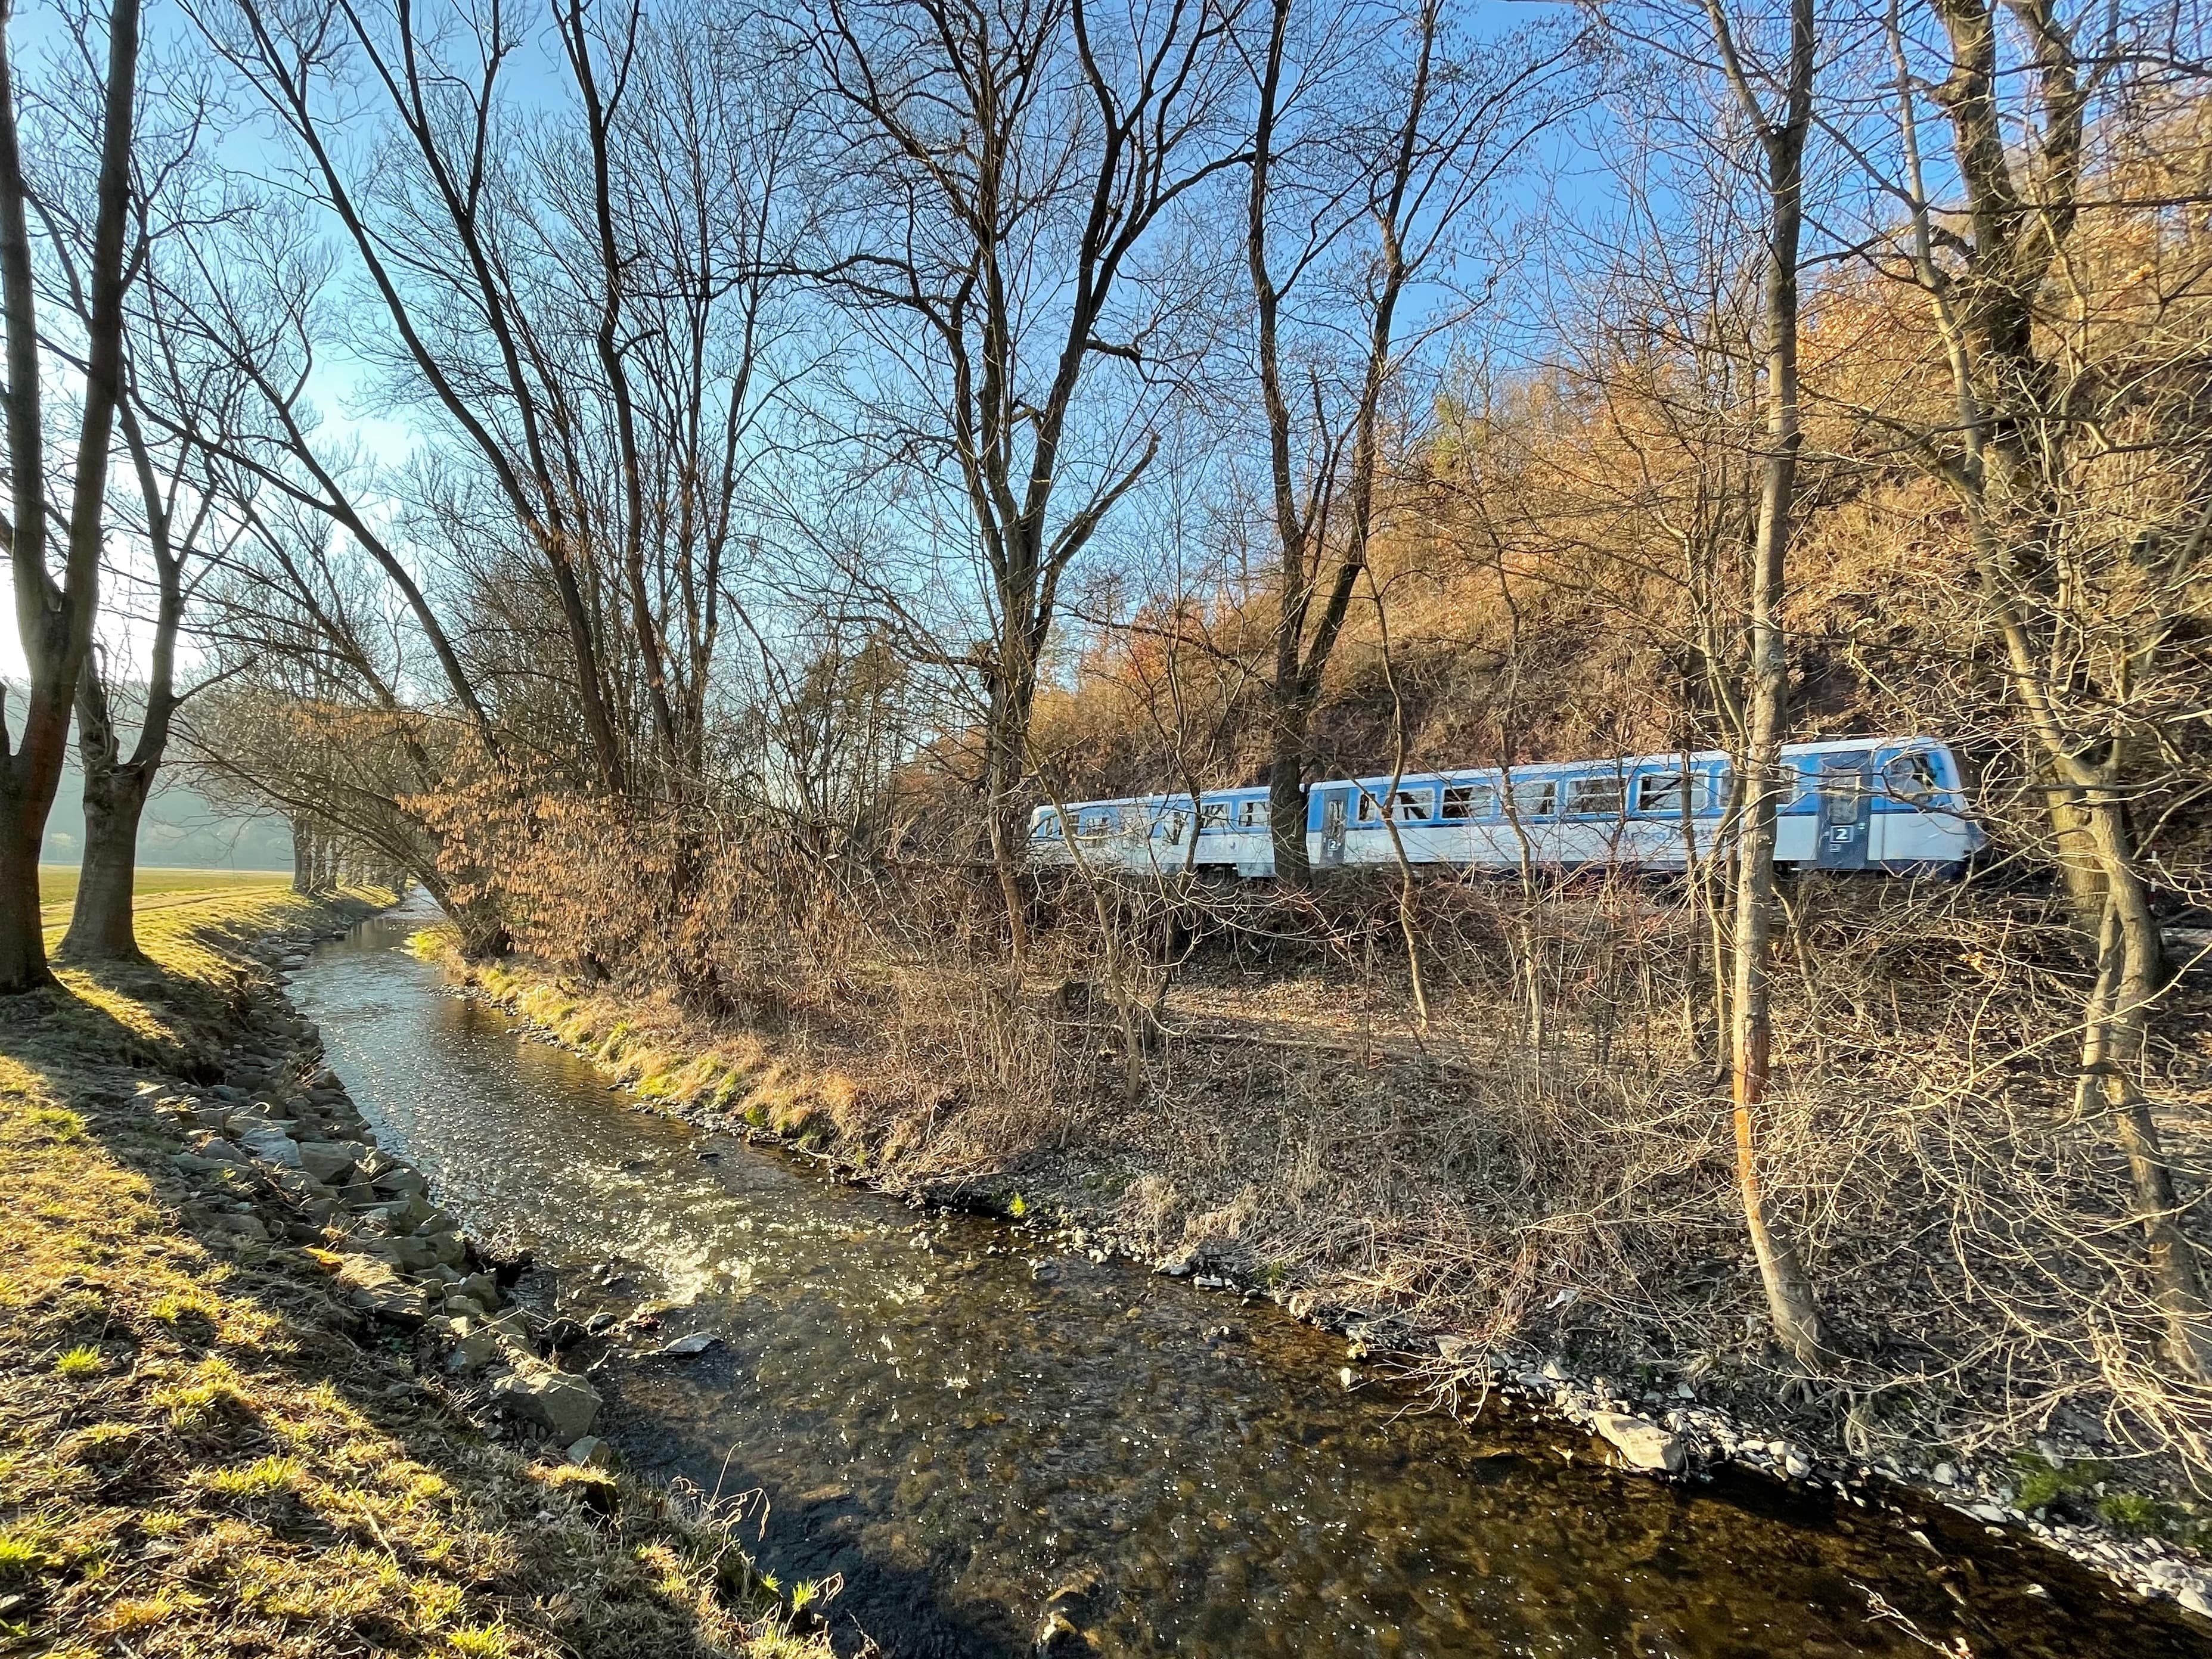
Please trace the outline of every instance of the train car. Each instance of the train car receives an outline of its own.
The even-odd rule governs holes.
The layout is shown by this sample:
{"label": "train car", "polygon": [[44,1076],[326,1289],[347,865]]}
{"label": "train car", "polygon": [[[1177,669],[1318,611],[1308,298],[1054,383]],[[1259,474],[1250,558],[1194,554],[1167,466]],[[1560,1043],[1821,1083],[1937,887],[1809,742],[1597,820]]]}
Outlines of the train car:
{"label": "train car", "polygon": [[[1726,811],[1731,778],[1727,755],[1710,752],[1318,782],[1307,790],[1309,858],[1316,869],[1412,864],[1480,869],[1617,867],[1677,871],[1714,848]],[[1956,757],[1935,739],[1910,737],[1790,745],[1782,752],[1795,783],[1778,816],[1777,863],[1790,868],[1911,874],[1959,870],[1985,839],[1969,814]],[[1273,874],[1265,788],[1204,793],[1068,805],[1087,866],[1125,871],[1229,869],[1247,878]],[[1037,863],[1072,863],[1058,808],[1041,808],[1032,820],[1030,848]]]}
{"label": "train car", "polygon": [[1030,820],[1029,854],[1032,864],[1066,866],[1078,863],[1094,871],[1170,872],[1184,865],[1195,815],[1188,796],[1161,796],[1073,802],[1035,809]]}

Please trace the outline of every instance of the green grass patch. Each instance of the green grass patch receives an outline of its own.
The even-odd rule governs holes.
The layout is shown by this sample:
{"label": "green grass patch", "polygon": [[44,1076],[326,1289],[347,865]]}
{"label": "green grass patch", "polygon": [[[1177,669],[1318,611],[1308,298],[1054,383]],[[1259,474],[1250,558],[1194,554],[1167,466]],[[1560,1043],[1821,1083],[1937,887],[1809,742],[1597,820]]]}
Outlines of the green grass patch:
{"label": "green grass patch", "polygon": [[[141,867],[135,871],[134,899],[143,905],[145,900],[187,893],[197,894],[289,888],[291,878],[288,872]],[[40,871],[40,899],[43,911],[67,910],[74,902],[82,872],[77,866],[41,865]]]}
{"label": "green grass patch", "polygon": [[45,1551],[28,1535],[15,1530],[0,1531],[0,1583],[18,1581],[33,1576],[47,1560]]}
{"label": "green grass patch", "polygon": [[246,1465],[220,1469],[209,1476],[205,1483],[208,1491],[228,1498],[256,1498],[292,1489],[302,1482],[304,1470],[295,1457],[270,1456]]}
{"label": "green grass patch", "polygon": [[2016,1507],[2030,1512],[2086,1494],[2110,1477],[2112,1471],[2106,1464],[2092,1460],[2083,1460],[2057,1467],[2033,1452],[2020,1454],[2014,1461],[2021,1475],[2015,1499]]}

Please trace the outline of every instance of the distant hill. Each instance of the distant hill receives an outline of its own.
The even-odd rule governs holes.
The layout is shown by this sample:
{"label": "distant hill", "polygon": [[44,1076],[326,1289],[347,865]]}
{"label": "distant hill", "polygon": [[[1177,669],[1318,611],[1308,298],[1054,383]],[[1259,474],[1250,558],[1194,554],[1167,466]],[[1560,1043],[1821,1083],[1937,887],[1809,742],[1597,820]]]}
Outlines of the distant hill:
{"label": "distant hill", "polygon": [[[137,852],[140,864],[154,868],[290,871],[293,862],[289,831],[283,819],[272,814],[242,814],[232,808],[218,808],[165,767],[143,814]],[[71,867],[82,863],[84,833],[82,805],[82,772],[72,725],[64,770],[49,819],[40,862]],[[20,709],[28,693],[20,681],[0,682],[8,710]],[[134,735],[126,718],[123,723],[125,748]],[[118,700],[128,708],[128,693]]]}
{"label": "distant hill", "polygon": [[[148,867],[290,870],[292,851],[288,826],[275,815],[244,817],[216,808],[187,784],[158,781],[143,814],[138,845],[138,861]],[[81,770],[73,748],[47,825],[41,863],[71,866],[81,862],[83,843]]]}

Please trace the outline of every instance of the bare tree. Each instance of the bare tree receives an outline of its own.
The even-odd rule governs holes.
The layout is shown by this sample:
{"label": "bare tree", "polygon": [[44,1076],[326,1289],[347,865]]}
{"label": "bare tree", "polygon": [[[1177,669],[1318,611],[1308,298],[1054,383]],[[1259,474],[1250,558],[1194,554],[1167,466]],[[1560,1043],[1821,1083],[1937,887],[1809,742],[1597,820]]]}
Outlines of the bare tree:
{"label": "bare tree", "polygon": [[[103,103],[98,131],[92,242],[82,258],[87,318],[81,349],[82,392],[64,506],[49,473],[40,298],[27,220],[33,189],[25,170],[11,3],[0,7],[0,303],[5,310],[7,454],[10,505],[0,530],[9,541],[19,635],[30,672],[27,705],[15,733],[0,732],[7,748],[0,780],[0,992],[22,992],[49,983],[39,893],[39,861],[45,826],[64,766],[72,702],[95,623],[112,432],[121,389],[132,151],[140,19],[139,0],[117,0],[107,17]],[[58,527],[64,548],[59,580],[49,563],[48,543]]]}
{"label": "bare tree", "polygon": [[[1901,211],[1872,244],[1882,272],[1917,290],[1928,318],[1926,349],[1946,392],[1924,414],[1895,396],[1858,402],[1861,416],[1943,485],[1966,520],[1984,613],[2000,644],[2005,679],[2024,720],[2063,877],[2095,966],[2084,1023],[2078,1106],[2106,1112],[2127,1161],[2174,1364],[2191,1378],[2212,1382],[2212,1309],[2154,1116],[2140,1084],[2152,1014],[2166,986],[2165,956],[2139,815],[2170,782],[2179,731],[2198,717],[2201,665],[2177,642],[2212,529],[2212,479],[2200,433],[2159,405],[2184,366],[2154,342],[2154,361],[2111,351],[2135,302],[2104,269],[2095,228],[2119,229],[2149,209],[2129,199],[2125,144],[2181,118],[2189,85],[2202,98],[2203,69],[2173,60],[2159,19],[2040,0],[1893,0],[1881,16],[1890,63],[1881,104],[1894,130],[1861,148],[1884,207]],[[1937,108],[1949,138],[1936,170],[1961,193],[1955,207],[1932,196],[1923,100]]]}
{"label": "bare tree", "polygon": [[143,513],[139,524],[155,578],[149,653],[137,710],[137,730],[126,757],[117,694],[95,654],[81,670],[76,701],[86,833],[77,892],[59,954],[70,960],[132,960],[139,959],[133,916],[137,843],[143,811],[167,751],[173,720],[181,700],[176,680],[177,643],[185,606],[186,566],[195,562],[201,538],[218,531],[211,515],[213,499],[190,474],[194,454],[180,446],[166,469],[159,466],[136,413],[126,398],[119,417]]}
{"label": "bare tree", "polygon": [[1450,267],[1469,215],[1565,104],[1560,72],[1575,57],[1576,39],[1544,29],[1471,48],[1450,38],[1447,8],[1425,0],[1407,15],[1348,3],[1307,19],[1287,0],[1274,0],[1259,63],[1245,227],[1255,360],[1266,426],[1266,490],[1275,548],[1273,658],[1270,684],[1269,815],[1278,877],[1297,884],[1306,880],[1308,730],[1326,670],[1368,558],[1389,465],[1384,450],[1407,358],[1458,314],[1447,306],[1405,329],[1407,293],[1460,276]]}
{"label": "bare tree", "polygon": [[[135,274],[125,320],[124,378],[116,411],[132,485],[113,506],[110,542],[144,558],[111,561],[107,615],[122,622],[122,661],[111,669],[97,639],[79,674],[76,702],[85,828],[80,877],[61,955],[71,960],[137,960],[132,912],[140,819],[164,757],[179,695],[176,682],[177,648],[187,599],[187,571],[203,536],[220,535],[203,452],[190,440],[149,433],[145,411],[150,403],[171,409],[201,408],[224,397],[228,378],[180,368],[161,325],[161,269],[179,250],[179,226],[224,217],[224,182],[207,167],[202,144],[219,101],[191,55],[146,51],[130,184],[128,268]],[[95,239],[88,220],[96,209],[65,183],[41,193],[38,211],[79,329],[90,330],[92,304],[77,252]],[[78,150],[93,148],[101,118],[95,93],[85,92],[48,106]],[[92,45],[82,26],[71,33],[72,54],[89,69]],[[127,717],[137,725],[126,755],[123,727]],[[142,590],[151,596],[143,610],[127,597]]]}
{"label": "bare tree", "polygon": [[[429,512],[462,502],[471,580],[545,591],[562,629],[568,700],[581,729],[578,773],[609,794],[672,789],[700,760],[708,667],[721,627],[721,593],[761,400],[774,391],[759,366],[774,335],[768,300],[781,134],[744,94],[744,70],[715,53],[732,33],[657,30],[640,6],[568,0],[550,10],[569,85],[545,107],[511,88],[520,20],[497,8],[217,3],[196,12],[206,36],[258,93],[291,142],[301,191],[327,215],[359,288],[349,343],[384,370],[397,397],[449,439],[422,475],[434,486]],[[273,436],[293,463],[247,456],[273,478],[291,470],[403,587],[405,561],[379,554],[382,531],[335,488],[301,409],[306,374],[272,367],[264,397],[283,416]],[[445,671],[465,705],[473,694],[455,658]],[[241,354],[262,342],[234,329]]]}
{"label": "bare tree", "polygon": [[1778,65],[1760,60],[1744,26],[1717,0],[1706,0],[1705,13],[1719,66],[1757,144],[1765,198],[1762,278],[1765,442],[1748,602],[1750,651],[1744,706],[1741,808],[1735,833],[1736,881],[1732,938],[1731,1076],[1738,1185],[1775,1332],[1800,1362],[1814,1366],[1830,1359],[1828,1338],[1801,1254],[1767,1199],[1761,1163],[1761,1122],[1772,1075],[1772,942],[1778,911],[1775,865],[1778,811],[1795,790],[1780,754],[1788,720],[1789,669],[1783,616],[1802,441],[1798,354],[1806,148],[1813,126],[1817,35],[1814,0],[1789,0],[1784,52]]}
{"label": "bare tree", "polygon": [[[988,639],[942,654],[981,682],[982,798],[989,847],[1006,907],[1017,975],[1027,941],[1019,881],[1030,718],[1066,572],[1157,456],[1158,439],[1143,420],[1145,381],[1172,367],[1167,306],[1146,295],[1148,239],[1170,210],[1240,158],[1225,112],[1236,82],[1229,42],[1234,9],[1202,0],[1115,15],[1113,30],[1094,31],[1087,0],[1011,8],[973,0],[831,0],[806,25],[804,40],[822,89],[815,103],[840,179],[832,243],[819,269],[878,348],[868,370],[867,440],[951,492],[979,570]],[[903,383],[914,405],[897,408],[892,383]],[[1104,383],[1107,365],[1121,370],[1119,392]]]}

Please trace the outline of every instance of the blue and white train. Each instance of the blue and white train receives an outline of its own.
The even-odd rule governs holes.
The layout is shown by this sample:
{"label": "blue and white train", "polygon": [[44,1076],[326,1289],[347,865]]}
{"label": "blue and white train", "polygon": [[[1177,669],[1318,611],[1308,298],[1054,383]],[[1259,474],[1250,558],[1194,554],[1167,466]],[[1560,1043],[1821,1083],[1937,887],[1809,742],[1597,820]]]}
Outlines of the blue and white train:
{"label": "blue and white train", "polygon": [[[1729,790],[1729,757],[1713,751],[1522,766],[1316,782],[1306,790],[1308,857],[1316,869],[1397,866],[1401,857],[1412,864],[1499,869],[1607,866],[1678,872],[1717,842]],[[1956,757],[1942,742],[1912,737],[1788,745],[1782,752],[1796,785],[1778,812],[1777,863],[1797,869],[1955,875],[1986,840],[1970,813]],[[1230,870],[1248,878],[1274,873],[1266,787],[1081,802],[1038,808],[1030,819],[1030,856],[1036,865],[1072,864],[1079,850],[1087,868],[1125,871]]]}

